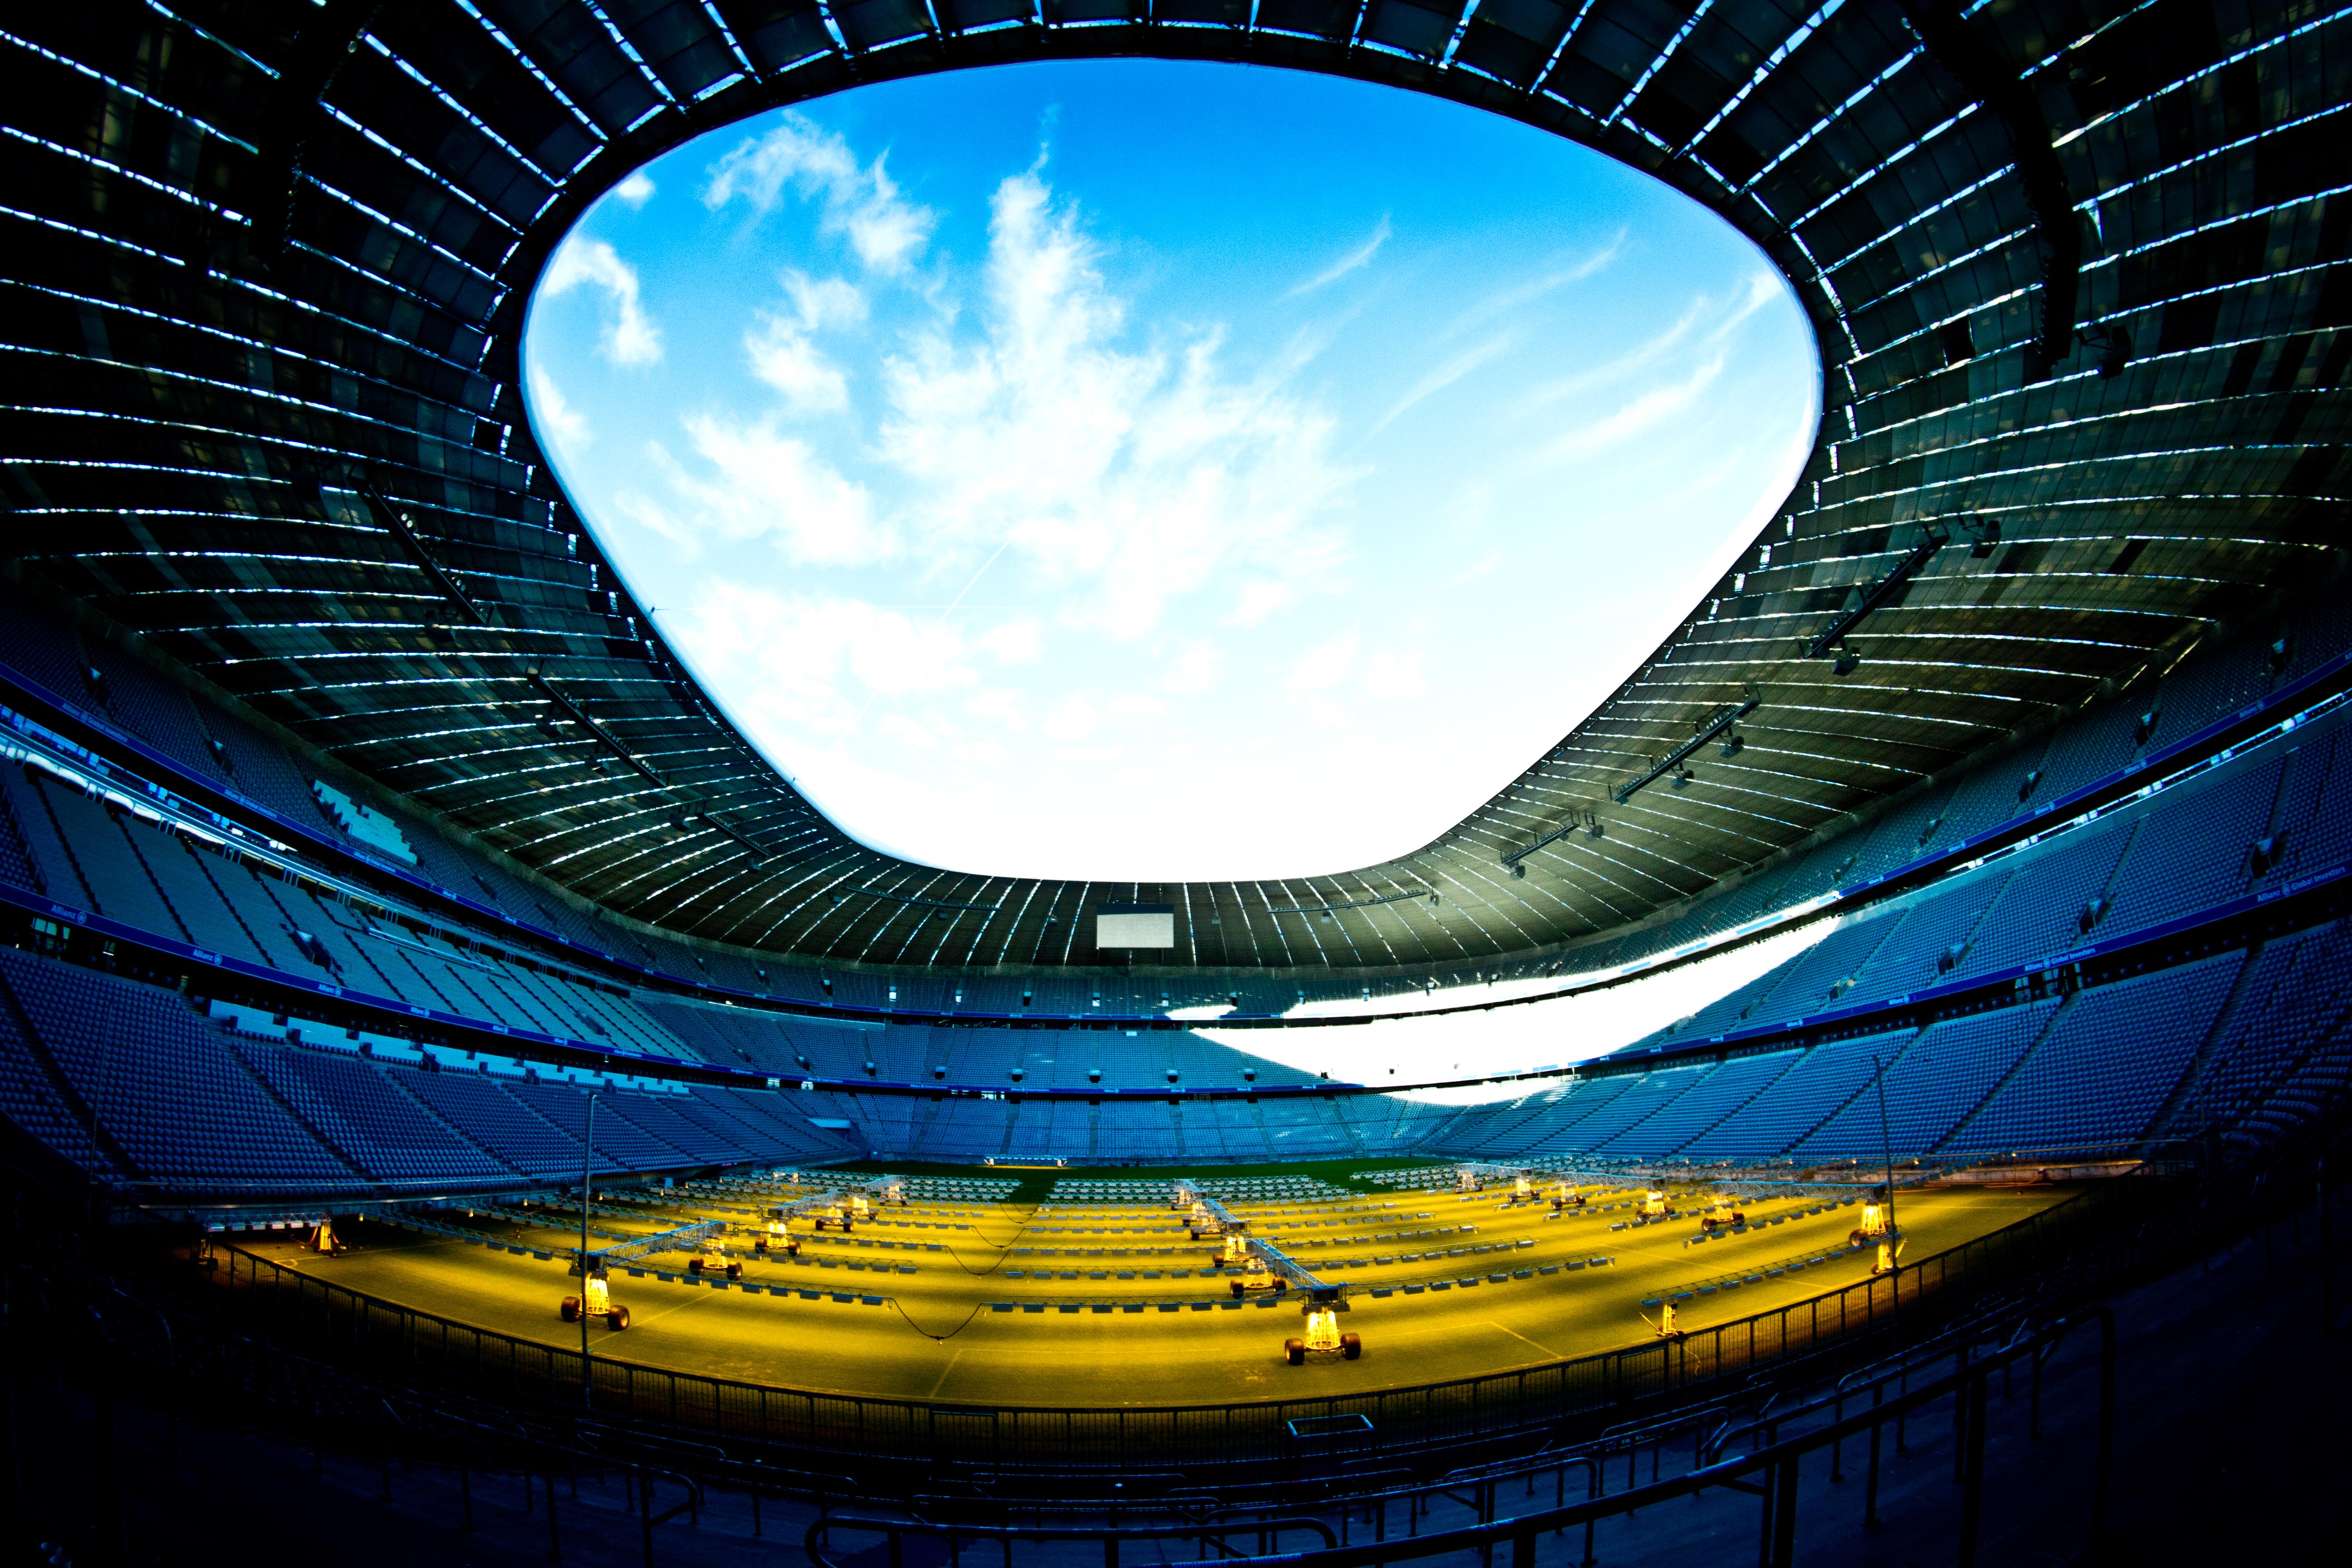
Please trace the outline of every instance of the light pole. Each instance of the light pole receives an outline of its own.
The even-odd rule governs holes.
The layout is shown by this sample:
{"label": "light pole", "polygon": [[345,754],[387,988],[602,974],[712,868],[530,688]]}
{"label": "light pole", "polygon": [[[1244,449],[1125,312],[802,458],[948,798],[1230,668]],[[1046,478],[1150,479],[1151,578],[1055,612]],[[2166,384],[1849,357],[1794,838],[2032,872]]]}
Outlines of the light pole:
{"label": "light pole", "polygon": [[597,1096],[593,1090],[586,1097],[581,1213],[581,1230],[578,1255],[582,1283],[580,1321],[581,1326],[583,1408],[593,1409],[593,1379],[591,1373],[588,1299],[591,1265],[589,1256],[589,1217],[593,1154],[593,1115]]}
{"label": "light pole", "polygon": [[[1882,1129],[1882,1144],[1885,1166],[1886,1222],[1891,1249],[1888,1256],[1890,1281],[1899,1270],[1900,1246],[1895,1221],[1894,1171],[1891,1150],[1891,1135],[1884,1086],[1885,1068],[1874,1053],[1874,1083]],[[1899,1286],[1895,1294],[1899,1298]]]}

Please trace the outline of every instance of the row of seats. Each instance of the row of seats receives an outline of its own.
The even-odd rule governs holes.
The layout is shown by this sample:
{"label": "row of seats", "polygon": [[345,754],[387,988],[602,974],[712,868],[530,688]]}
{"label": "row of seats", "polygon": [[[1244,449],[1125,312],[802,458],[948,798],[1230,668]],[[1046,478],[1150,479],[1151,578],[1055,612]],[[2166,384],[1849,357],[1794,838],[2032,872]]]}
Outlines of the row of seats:
{"label": "row of seats", "polygon": [[1739,1163],[1784,1159],[1802,1165],[1893,1155],[1960,1157],[2120,1149],[2149,1139],[2183,1140],[2215,1135],[2252,1143],[2317,1114],[2352,1068],[2352,926],[2341,921],[2155,972],[1907,1028],[1663,1069],[1598,1074],[1461,1114],[1431,1144],[1468,1157]]}
{"label": "row of seats", "polygon": [[[1872,824],[1693,905],[1675,918],[1580,948],[1565,960],[1532,956],[1457,974],[1308,980],[1216,976],[1176,983],[1112,975],[973,976],[836,973],[667,939],[578,909],[418,816],[398,823],[425,879],[498,912],[480,932],[494,942],[514,939],[503,921],[521,921],[659,975],[808,1001],[856,1005],[1086,1016],[1238,1004],[1244,1013],[1277,1013],[1302,1004],[1377,997],[1483,978],[1596,971],[1642,960],[1830,890],[1894,870],[2102,779],[2306,673],[2352,642],[2352,607],[2325,601],[2193,654],[2154,686],[2083,711],[2039,739],[1906,797]],[[413,1001],[662,1054],[693,1053],[789,1068],[772,1040],[711,1040],[693,1024],[651,1025],[641,1011],[453,963],[328,931],[300,893],[278,898],[291,912],[263,910],[214,867],[151,864],[144,879],[58,790],[44,804],[14,788],[0,805],[0,876],[246,957],[299,968],[287,928],[308,931],[354,978]],[[87,635],[17,587],[0,584],[0,663],[152,748],[210,787],[243,795],[307,832],[341,835],[316,792],[316,770],[244,718],[205,703],[105,638]],[[2144,842],[2106,846],[2124,860],[2112,919],[2150,924],[2165,906],[2195,907],[2244,888],[2244,850],[2268,816],[2260,780],[2244,780],[2198,829],[2150,828]],[[2283,856],[2270,874],[2291,876],[2352,853],[2352,762],[2336,770],[2332,738],[2284,764]],[[1758,1005],[1801,1009],[1856,978],[1845,945],[1692,1022],[1685,1037],[1742,1021]],[[2002,933],[1992,952],[2032,957],[2081,912],[2040,883],[2035,900],[1989,925]],[[1937,960],[1974,925],[1950,910],[1949,932],[1915,921],[1869,980]],[[1189,1070],[1146,1046],[1087,1065],[1129,1087]],[[396,876],[409,869],[366,843],[345,842]]]}
{"label": "row of seats", "polygon": [[1795,1022],[1833,1007],[1848,1007],[2042,963],[2087,943],[2147,930],[2346,862],[2352,842],[2352,712],[2339,710],[2142,802],[1837,923],[1814,944],[1706,1006],[1625,1048],[1633,1053]]}
{"label": "row of seats", "polygon": [[[590,1097],[579,1083],[453,1071],[428,1059],[411,1066],[233,1030],[171,991],[15,949],[0,948],[0,1112],[66,1159],[129,1195],[463,1194],[575,1175],[583,1169]],[[841,1158],[860,1152],[851,1142],[816,1126],[798,1096],[704,1088],[667,1094],[603,1087],[595,1095],[593,1167],[603,1173]]]}
{"label": "row of seats", "polygon": [[[1500,1105],[1462,1110],[1379,1098],[1061,1102],[869,1096],[789,1110],[794,1094],[614,1094],[602,1101],[590,1159],[603,1170],[658,1170],[843,1152],[808,1116],[848,1111],[863,1145],[896,1159],[1070,1158],[1108,1163],[1244,1162],[1382,1156],[1423,1147],[1604,1159],[1852,1159],[1895,1140],[1916,1153],[2102,1145],[2185,1126],[2254,1127],[2253,1110],[2309,1078],[2316,1023],[2293,1010],[2338,950],[2315,941],[2247,959],[2240,953],[2047,1004],[1706,1065],[1594,1077]],[[887,1027],[761,1013],[639,988],[522,954],[511,930],[468,937],[413,923],[191,840],[142,811],[32,765],[0,771],[0,869],[126,922],[294,973],[331,973],[352,988],[509,1026],[605,1041],[626,1050],[750,1067],[766,1076],[1065,1088],[1270,1088],[1313,1079],[1189,1033]],[[119,1182],[270,1188],[490,1183],[563,1176],[583,1161],[586,1104],[572,1083],[445,1071],[210,1032],[183,1003],[134,986],[139,1005],[73,1010],[67,998],[87,972],[12,953],[15,1002],[0,1105],[59,1152]],[[1707,1038],[2039,962],[2088,938],[2143,929],[2328,865],[2352,848],[2352,727],[2328,715],[2128,809],[1841,922],[1817,943],[1639,1047]],[[2127,704],[2092,713],[1661,928],[1731,923],[1793,893],[1895,864],[2129,762],[2162,731],[2161,714]],[[125,725],[194,704],[118,652],[85,685]],[[240,767],[197,716],[204,747],[183,733],[167,752],[228,776]],[[464,870],[461,849],[421,826],[410,837],[422,861]],[[2256,683],[2249,665],[2210,690],[2244,698]],[[2267,1002],[2232,1005],[2242,970]],[[2215,1039],[2217,1020],[2276,1036]],[[695,968],[722,979],[721,955],[693,953]],[[1884,1072],[1885,1110],[1860,1093]],[[249,1120],[249,1150],[226,1135]],[[499,907],[499,884],[470,869]]]}

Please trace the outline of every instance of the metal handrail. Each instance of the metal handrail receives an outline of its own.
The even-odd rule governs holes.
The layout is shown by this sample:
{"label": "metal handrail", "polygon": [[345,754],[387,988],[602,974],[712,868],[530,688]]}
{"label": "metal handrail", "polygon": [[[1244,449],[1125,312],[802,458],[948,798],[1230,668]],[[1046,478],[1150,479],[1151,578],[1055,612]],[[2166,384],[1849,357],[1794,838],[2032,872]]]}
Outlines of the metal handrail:
{"label": "metal handrail", "polygon": [[1296,1517],[1272,1521],[1129,1527],[1108,1531],[1102,1528],[996,1526],[880,1519],[853,1515],[830,1515],[813,1521],[804,1535],[803,1547],[815,1568],[844,1568],[818,1544],[837,1529],[882,1533],[888,1537],[889,1559],[894,1564],[903,1558],[903,1538],[909,1534],[957,1543],[966,1540],[998,1542],[1008,1568],[1013,1563],[1013,1544],[1017,1542],[1043,1543],[1098,1541],[1103,1544],[1106,1568],[1118,1568],[1121,1541],[1192,1540],[1206,1551],[1213,1542],[1233,1563],[1269,1563],[1311,1560],[1315,1553],[1243,1556],[1233,1554],[1222,1539],[1226,1534],[1249,1531],[1278,1539],[1287,1530],[1310,1531],[1321,1536],[1327,1549],[1339,1550],[1337,1535],[1321,1520]]}
{"label": "metal handrail", "polygon": [[[1525,1390],[1531,1376],[1588,1381],[1596,1398],[1622,1398],[1634,1385],[1664,1394],[1722,1375],[1717,1365],[1749,1371],[1765,1363],[1744,1359],[1762,1354],[1769,1363],[1802,1356],[1852,1332],[1865,1331],[1885,1313],[1874,1305],[1888,1287],[1873,1279],[1766,1312],[1697,1330],[1666,1346],[1666,1359],[1659,1362],[1660,1341],[1535,1368],[1388,1390],[1337,1404],[1370,1408],[1401,1396],[1425,1401],[1432,1394],[1513,1383]],[[365,1318],[376,1313],[491,1350],[522,1375],[569,1388],[578,1372],[577,1352],[406,1307],[289,1268],[231,1244],[223,1245],[229,1258],[246,1258],[249,1269],[306,1294],[314,1290]],[[1910,1291],[1940,1289],[1936,1282],[1969,1267],[1974,1258],[2034,1235],[2087,1198],[2081,1195],[1905,1268],[1903,1279]],[[597,1357],[597,1366],[626,1374],[634,1400],[637,1379],[651,1379],[656,1385],[710,1389],[716,1400],[811,1399],[820,1396],[774,1385],[635,1365],[606,1355]],[[1548,1425],[1566,1413],[1556,1401],[1569,1391],[1564,1384],[1543,1415],[1528,1415],[1515,1430]],[[865,1396],[821,1396],[878,1410],[922,1408]],[[1223,1407],[1236,1411],[1277,1410],[1298,1401],[1271,1400]],[[1166,1411],[1213,1409],[1217,1406],[1167,1406],[1122,1413],[1145,1420]],[[414,1360],[425,1338],[404,1330],[404,1353]],[[1772,1335],[1759,1332],[1776,1323],[1785,1327]],[[1333,1398],[1303,1402],[1328,1406]]]}
{"label": "metal handrail", "polygon": [[[1415,1537],[1305,1552],[1229,1559],[1224,1568],[1360,1568],[1510,1544],[1513,1568],[1532,1568],[1539,1535],[1622,1515],[1719,1487],[1759,1494],[1766,1509],[1768,1568],[1788,1568],[1794,1556],[1795,1500],[1800,1462],[1806,1455],[1954,1395],[1967,1401],[1963,1444],[1964,1488],[1957,1543],[1959,1568],[1974,1568],[1981,1511],[1985,1389],[1992,1373],[2022,1358],[2044,1359],[2086,1321],[2100,1327],[2100,1374],[2091,1521],[2093,1541],[2106,1537],[2112,1489],[2116,1336],[2113,1312],[2102,1304],[2058,1321],[2011,1346],[1861,1413],[1799,1436],[1622,1492],[1516,1517]],[[1095,1537],[1106,1539],[1106,1563],[1117,1563],[1115,1545],[1099,1531]],[[828,1560],[812,1556],[824,1568],[836,1568]],[[1761,1473],[1763,1484],[1743,1480]]]}

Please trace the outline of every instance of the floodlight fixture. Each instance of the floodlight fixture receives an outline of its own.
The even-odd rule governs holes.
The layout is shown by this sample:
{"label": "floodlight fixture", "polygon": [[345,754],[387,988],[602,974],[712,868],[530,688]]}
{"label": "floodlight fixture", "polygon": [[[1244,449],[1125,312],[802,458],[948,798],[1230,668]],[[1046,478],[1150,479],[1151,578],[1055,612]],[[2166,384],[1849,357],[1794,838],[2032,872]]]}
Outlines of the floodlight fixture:
{"label": "floodlight fixture", "polygon": [[1844,636],[1875,609],[1885,604],[1950,540],[1949,531],[1938,521],[1930,519],[1920,523],[1920,540],[1886,574],[1865,589],[1858,585],[1851,589],[1836,618],[1807,645],[1803,657],[1810,659],[1820,658],[1843,647]]}
{"label": "floodlight fixture", "polygon": [[1718,749],[1720,757],[1727,760],[1738,756],[1744,749],[1746,739],[1736,731],[1724,735]]}
{"label": "floodlight fixture", "polygon": [[1515,877],[1519,875],[1519,868],[1524,859],[1559,839],[1569,837],[1581,828],[1589,838],[1600,838],[1602,835],[1600,820],[1593,813],[1589,811],[1572,815],[1566,820],[1525,847],[1505,853],[1500,863],[1510,869]]}
{"label": "floodlight fixture", "polygon": [[1970,552],[1971,558],[1981,560],[1990,556],[2002,539],[2001,524],[1997,518],[1989,518],[1974,512],[1960,515],[1958,525],[1973,541]]}
{"label": "floodlight fixture", "polygon": [[1323,921],[1331,921],[1337,912],[1347,910],[1374,908],[1426,898],[1433,908],[1438,904],[1438,895],[1432,889],[1414,888],[1392,893],[1358,900],[1315,905],[1269,907],[1266,911],[1270,915],[1313,915]]}
{"label": "floodlight fixture", "polygon": [[1686,760],[1757,708],[1760,701],[1754,685],[1744,686],[1742,700],[1726,705],[1696,722],[1692,737],[1667,753],[1642,775],[1612,793],[1616,805],[1625,805],[1637,792],[1661,778],[1674,775],[1677,790],[1685,786],[1691,776],[1684,765]]}
{"label": "floodlight fixture", "polygon": [[2110,380],[2119,376],[2129,364],[2134,352],[2133,341],[2127,329],[2119,322],[2087,322],[2077,329],[2077,336],[2084,345],[2101,352],[2095,369],[2100,379]]}
{"label": "floodlight fixture", "polygon": [[1832,676],[1842,678],[1851,675],[1859,666],[1861,659],[1859,652],[1842,643],[1837,650],[1837,655],[1832,666]]}

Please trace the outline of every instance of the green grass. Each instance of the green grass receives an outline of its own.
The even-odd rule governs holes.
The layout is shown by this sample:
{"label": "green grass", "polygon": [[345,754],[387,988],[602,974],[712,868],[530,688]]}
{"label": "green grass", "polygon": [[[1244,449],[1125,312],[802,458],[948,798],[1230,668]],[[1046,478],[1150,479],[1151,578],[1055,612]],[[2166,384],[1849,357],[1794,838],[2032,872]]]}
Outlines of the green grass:
{"label": "green grass", "polygon": [[1032,1205],[1047,1201],[1054,1183],[1059,1179],[1170,1183],[1180,1177],[1239,1179],[1295,1176],[1315,1178],[1345,1190],[1373,1193],[1392,1191],[1356,1178],[1359,1172],[1423,1168],[1446,1162],[1423,1156],[1236,1164],[1208,1161],[1188,1165],[1096,1165],[1037,1168],[913,1162],[901,1160],[857,1162],[825,1167],[834,1171],[952,1178],[994,1178],[1013,1180],[1019,1184],[1001,1202]]}

